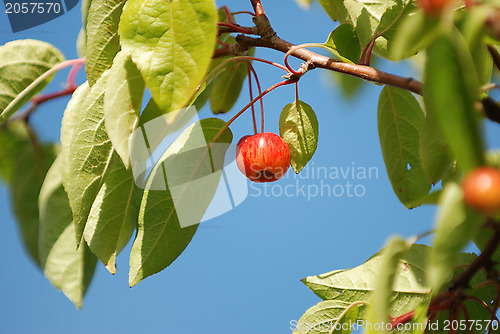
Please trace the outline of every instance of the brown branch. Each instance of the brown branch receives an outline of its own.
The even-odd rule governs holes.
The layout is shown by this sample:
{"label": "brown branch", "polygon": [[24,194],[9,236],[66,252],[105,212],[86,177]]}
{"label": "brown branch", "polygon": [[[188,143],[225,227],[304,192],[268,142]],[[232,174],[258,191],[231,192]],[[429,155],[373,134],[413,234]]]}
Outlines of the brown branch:
{"label": "brown branch", "polygon": [[448,289],[450,291],[454,291],[460,288],[467,288],[470,281],[477,272],[483,268],[487,268],[491,265],[492,257],[495,252],[500,244],[500,228],[497,222],[496,222],[491,219],[488,219],[487,226],[494,228],[494,233],[487,244],[484,248],[479,256],[468,266],[466,270],[456,277]]}
{"label": "brown branch", "polygon": [[[291,55],[306,62],[309,68],[313,67],[321,68],[350,75],[372,82],[389,85],[411,91],[417,94],[422,94],[422,84],[417,80],[407,77],[403,77],[385,72],[369,66],[348,63],[337,61],[333,59],[316,53],[306,49],[297,49],[291,53]],[[262,38],[256,38],[240,35],[236,38],[237,42],[243,46],[242,49],[253,47],[263,47],[268,48],[285,53],[295,45],[280,38],[275,34],[270,39]]]}
{"label": "brown branch", "polygon": [[260,1],[261,0],[251,0],[252,7],[253,7],[255,12],[255,16],[264,16],[266,15],[262,5]]}
{"label": "brown branch", "polygon": [[[297,73],[291,73],[284,78],[297,80],[308,71],[317,67],[353,76],[368,81],[380,84],[388,85],[407,90],[420,95],[422,94],[422,85],[419,81],[409,77],[403,77],[385,72],[369,66],[342,62],[337,61],[333,59],[313,52],[303,48],[298,48],[289,54],[305,62]],[[261,36],[257,38],[239,34],[236,38],[238,47],[229,48],[223,48],[215,51],[213,57],[220,57],[232,55],[235,50],[238,52],[245,51],[252,47],[263,47],[286,53],[295,45],[280,38],[273,29],[266,15],[260,0],[250,0],[256,16],[252,18],[256,28],[252,30],[253,34]]]}

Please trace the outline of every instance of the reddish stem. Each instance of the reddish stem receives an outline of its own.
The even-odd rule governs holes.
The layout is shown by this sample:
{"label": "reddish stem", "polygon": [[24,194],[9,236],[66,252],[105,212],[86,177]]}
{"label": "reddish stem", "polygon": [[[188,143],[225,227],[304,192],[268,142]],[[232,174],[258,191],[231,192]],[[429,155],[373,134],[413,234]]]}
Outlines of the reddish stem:
{"label": "reddish stem", "polygon": [[[248,60],[247,64],[248,74],[249,92],[250,100],[253,100],[252,79],[251,81],[252,74],[250,68],[250,63]],[[256,122],[255,109],[254,105],[251,106],[252,112],[252,118],[253,122],[254,134],[257,134],[257,126]]]}
{"label": "reddish stem", "polygon": [[248,11],[238,11],[230,13],[233,15],[244,14],[248,14],[252,16],[255,16],[255,13]]}
{"label": "reddish stem", "polygon": [[219,44],[224,47],[228,47],[229,45],[229,44],[224,42],[218,38],[216,40],[218,44]]}
{"label": "reddish stem", "polygon": [[218,26],[226,27],[231,29],[235,32],[239,32],[243,34],[253,34],[253,32],[251,29],[242,27],[236,24],[227,23],[223,22],[217,22]]}
{"label": "reddish stem", "polygon": [[390,322],[390,325],[392,329],[398,326],[398,325],[408,321],[412,319],[415,314],[415,312],[414,310],[409,312],[395,318],[392,318]]}
{"label": "reddish stem", "polygon": [[474,296],[467,296],[466,298],[467,300],[471,300],[475,301],[485,308],[490,314],[491,315],[493,319],[497,319],[496,315],[495,314],[485,302],[478,298]]}
{"label": "reddish stem", "polygon": [[[464,305],[463,303],[461,308],[465,318],[467,325],[470,322],[471,318],[466,306],[465,307],[465,303]],[[467,333],[471,333],[471,329],[469,326],[467,329]]]}
{"label": "reddish stem", "polygon": [[[260,82],[257,74],[255,70],[250,62],[248,62],[250,70],[254,76],[257,86],[259,94],[260,96],[262,93]],[[261,132],[264,132],[264,111],[263,100],[264,99],[260,98],[260,102],[261,118]]]}
{"label": "reddish stem", "polygon": [[288,58],[290,54],[291,53],[287,53],[284,58],[284,63],[288,71],[292,73],[292,74],[296,76],[300,76],[304,73],[295,70],[290,66],[288,62]]}
{"label": "reddish stem", "polygon": [[210,143],[209,147],[208,147],[210,150],[211,145],[217,141],[224,132],[238,117],[259,99],[260,99],[268,93],[277,88],[286,85],[295,83],[298,79],[288,79],[277,83],[273,85],[260,94],[246,105],[246,106],[231,118],[220,130],[214,137]]}
{"label": "reddish stem", "polygon": [[28,107],[24,111],[13,117],[8,122],[12,122],[16,120],[21,119],[27,122],[32,112],[34,112],[39,104],[55,98],[71,94],[75,91],[78,86],[76,85],[75,80],[77,74],[80,68],[84,66],[85,60],[83,57],[82,59],[78,59],[67,61],[67,66],[72,66],[67,78],[66,87],[58,91],[50,93],[44,94],[40,94],[32,98],[30,103]]}
{"label": "reddish stem", "polygon": [[66,87],[58,91],[50,93],[44,94],[40,94],[34,97],[33,97],[31,101],[32,105],[37,106],[42,103],[49,100],[59,97],[71,94],[75,91],[78,86],[75,82],[76,76],[79,70],[83,67],[84,63],[78,63],[73,65],[69,72],[66,83]]}
{"label": "reddish stem", "polygon": [[75,64],[70,70],[68,74],[67,81],[67,85],[74,86],[72,87],[77,87],[76,82],[76,77],[79,71],[84,65],[85,64],[84,62],[80,62],[80,63]]}
{"label": "reddish stem", "polygon": [[227,20],[230,24],[237,25],[232,18],[232,15],[228,7],[224,5],[219,9],[223,9],[225,12]]}

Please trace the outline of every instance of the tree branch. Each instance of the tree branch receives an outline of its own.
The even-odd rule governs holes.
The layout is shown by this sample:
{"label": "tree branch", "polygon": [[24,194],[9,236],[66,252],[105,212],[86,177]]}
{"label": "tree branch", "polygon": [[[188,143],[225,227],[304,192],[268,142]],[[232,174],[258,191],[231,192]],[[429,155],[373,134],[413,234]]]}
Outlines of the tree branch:
{"label": "tree branch", "polygon": [[[353,76],[368,81],[380,84],[388,85],[407,90],[420,95],[422,94],[422,85],[419,81],[409,77],[403,77],[385,72],[369,66],[349,63],[337,61],[331,58],[324,56],[303,48],[297,48],[289,54],[299,59],[306,61],[296,73],[292,73],[284,78],[297,80],[308,71],[317,67]],[[253,20],[256,29],[251,30],[261,38],[252,37],[245,35],[236,36],[237,46],[223,48],[216,50],[213,56],[214,58],[232,55],[238,55],[252,47],[263,47],[272,49],[287,54],[291,48],[297,47],[295,45],[278,37],[266,15],[260,0],[250,0],[255,13]]]}
{"label": "tree branch", "polygon": [[[422,85],[419,81],[409,77],[403,77],[385,72],[369,66],[355,64],[337,61],[333,59],[316,53],[306,49],[298,49],[290,53],[291,55],[306,62],[309,69],[316,68],[321,68],[350,75],[356,77],[372,82],[389,85],[407,90],[420,95],[422,94]],[[295,45],[279,38],[276,34],[268,39],[262,37],[256,38],[243,35],[238,35],[236,38],[237,42],[242,45],[240,49],[248,49],[252,47],[263,47],[286,53]]]}
{"label": "tree branch", "polygon": [[456,290],[460,288],[467,288],[470,281],[477,272],[483,268],[487,268],[491,263],[493,254],[494,254],[500,244],[500,227],[497,222],[496,222],[491,219],[489,219],[487,223],[488,226],[493,228],[494,233],[487,244],[484,248],[479,256],[459,275],[455,279],[450,286],[448,290],[452,291]]}
{"label": "tree branch", "polygon": [[264,16],[266,15],[262,5],[260,1],[261,0],[251,0],[252,7],[253,7],[255,12],[255,16]]}

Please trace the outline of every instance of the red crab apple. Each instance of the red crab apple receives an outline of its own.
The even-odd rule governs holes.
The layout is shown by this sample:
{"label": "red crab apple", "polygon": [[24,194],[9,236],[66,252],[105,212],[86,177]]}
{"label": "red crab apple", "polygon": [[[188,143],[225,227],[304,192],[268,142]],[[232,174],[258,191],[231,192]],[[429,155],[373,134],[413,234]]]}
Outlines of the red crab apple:
{"label": "red crab apple", "polygon": [[455,0],[418,0],[419,5],[427,15],[436,15],[442,12],[445,8],[450,6],[451,4],[455,2]]}
{"label": "red crab apple", "polygon": [[462,186],[464,193],[464,201],[470,206],[486,214],[494,214],[500,212],[500,170],[492,167],[480,167],[468,173],[464,178],[462,182]]}
{"label": "red crab apple", "polygon": [[272,182],[281,178],[287,171],[290,165],[290,151],[288,146],[281,137],[274,133],[264,132],[252,136],[248,135],[241,138],[237,144],[236,161],[238,167],[242,174],[254,182]]}

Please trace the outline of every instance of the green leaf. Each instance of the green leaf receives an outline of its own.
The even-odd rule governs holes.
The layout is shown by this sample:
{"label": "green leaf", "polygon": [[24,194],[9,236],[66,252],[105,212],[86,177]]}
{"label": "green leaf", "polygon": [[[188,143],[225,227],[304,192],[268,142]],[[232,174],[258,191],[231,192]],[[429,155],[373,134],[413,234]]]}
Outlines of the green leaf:
{"label": "green leaf", "polygon": [[391,50],[391,59],[398,60],[415,55],[417,52],[422,50],[434,41],[434,40],[439,34],[439,19],[433,16],[426,15],[424,12],[420,11],[411,16],[406,17],[401,24],[399,29],[395,37]]}
{"label": "green leaf", "polygon": [[0,125],[46,86],[53,76],[42,76],[56,65],[64,61],[64,58],[60,51],[50,44],[40,41],[27,39],[13,41],[0,46]]}
{"label": "green leaf", "polygon": [[330,34],[326,44],[337,50],[340,55],[350,60],[354,63],[358,63],[361,53],[360,45],[356,30],[353,24],[345,23],[340,25]]}
{"label": "green leaf", "polygon": [[68,177],[70,169],[69,164],[69,159],[70,145],[74,130],[84,109],[84,103],[87,97],[90,93],[90,88],[87,81],[76,89],[67,105],[63,115],[61,130],[61,149],[60,156],[63,161],[62,165],[65,166],[62,170],[64,184]]}
{"label": "green leaf", "polygon": [[139,215],[138,232],[131,251],[129,281],[131,286],[135,285],[145,278],[162,270],[173,262],[186,248],[193,236],[201,219],[213,198],[219,182],[223,166],[225,152],[232,140],[232,134],[228,128],[208,151],[206,144],[212,141],[225,124],[221,119],[204,119],[186,128],[182,133],[165,152],[153,169],[148,179],[143,196]]}
{"label": "green leaf", "polygon": [[139,126],[143,126],[144,125],[150,121],[162,116],[162,112],[161,111],[153,99],[151,98],[142,112],[140,116],[139,122]]}
{"label": "green leaf", "polygon": [[430,255],[428,267],[428,280],[435,294],[439,292],[446,282],[448,282],[452,277],[453,268],[457,265],[457,257],[459,253],[480,230],[483,219],[477,214],[467,207],[463,202],[463,193],[461,187],[453,183],[449,183],[444,189],[440,202],[440,209],[437,215],[437,223],[433,245]]}
{"label": "green leaf", "polygon": [[130,137],[138,125],[145,85],[140,73],[130,56],[124,52],[120,52],[115,58],[114,62],[110,70],[106,85],[106,90],[104,98],[104,116],[106,129],[114,148],[121,158],[125,166],[128,168],[130,161],[129,143]]}
{"label": "green leaf", "polygon": [[92,0],[87,19],[87,37],[86,72],[90,87],[94,85],[102,74],[104,72],[111,67],[114,58],[120,49],[120,43],[118,33],[118,26],[124,5],[127,0]]}
{"label": "green leaf", "polygon": [[[302,280],[317,296],[325,300],[337,300],[350,303],[364,301],[369,301],[374,290],[377,279],[384,261],[384,257],[379,253],[372,257],[363,264],[355,268],[347,270],[337,270],[317,276],[311,276]],[[430,289],[425,285],[425,270],[426,262],[430,247],[422,245],[412,245],[404,257],[400,259],[396,267],[396,275],[392,288],[395,294],[392,303],[392,316],[398,316],[413,310],[418,306],[430,299]]]}
{"label": "green leaf", "polygon": [[343,0],[319,0],[319,2],[326,12],[330,17],[333,21],[338,21],[342,23],[345,22],[348,18],[348,13],[346,7],[343,3]]}
{"label": "green leaf", "polygon": [[421,204],[424,198],[430,191],[431,185],[424,173],[419,158],[419,135],[424,119],[424,113],[418,102],[410,92],[387,86],[381,91],[378,107],[378,129],[382,152],[388,175],[395,193],[403,204],[408,208],[412,208]]}
{"label": "green leaf", "polygon": [[479,85],[485,85],[490,83],[492,74],[493,64],[492,59],[487,47],[486,34],[486,22],[489,18],[491,14],[491,9],[486,6],[473,6],[463,17],[464,21],[461,30],[462,30],[472,56],[478,77]]}
{"label": "green leaf", "polygon": [[23,122],[13,122],[2,128],[0,128],[0,178],[7,184],[11,184],[11,176],[15,168],[15,164],[19,156],[19,153],[25,151],[30,148],[31,144],[26,126]]}
{"label": "green leaf", "polygon": [[428,179],[432,184],[436,184],[444,175],[451,166],[454,160],[451,155],[450,149],[448,144],[444,138],[436,121],[431,111],[429,111],[426,116],[420,133],[419,148],[420,161],[424,172]]}
{"label": "green leaf", "polygon": [[426,328],[428,324],[428,317],[427,317],[429,305],[430,303],[430,298],[427,303],[426,301],[415,309],[415,313],[413,317],[412,322],[414,324],[412,328],[411,334],[423,334],[426,332]]}
{"label": "green leaf", "polygon": [[[375,287],[367,313],[368,313],[367,321],[373,324],[380,324],[390,322],[389,316],[391,313],[391,304],[393,296],[393,284],[398,274],[398,266],[400,259],[404,257],[409,248],[407,243],[401,237],[393,237],[388,243],[386,247],[381,253],[381,257],[382,257],[375,283]],[[368,327],[364,333],[385,333],[389,332],[385,328],[376,330],[372,327]]]}
{"label": "green leaf", "polygon": [[[93,87],[82,105],[78,115],[73,116],[74,126],[68,150],[69,171],[66,180],[63,180],[73,212],[77,245],[80,243],[85,225],[93,203],[102,185],[102,181],[112,156],[113,150],[111,143],[105,129],[103,107],[104,94],[108,72],[105,72]],[[62,143],[63,147],[68,144]]]}
{"label": "green leaf", "polygon": [[376,39],[374,50],[383,57],[391,57],[389,51],[393,38],[393,32],[398,30],[398,27],[403,18],[409,15],[414,9],[413,2],[408,0],[397,0],[393,1],[377,0],[373,1],[361,0],[320,0],[320,4],[334,21],[339,21],[341,24],[346,23],[352,24],[355,28],[360,42],[361,49],[364,49],[373,39],[377,34],[383,34]]}
{"label": "green leaf", "polygon": [[135,186],[135,181],[132,172],[127,170],[118,155],[114,153],[101,188],[94,202],[90,211],[83,235],[90,249],[103,263],[112,274],[116,273],[115,261],[116,257],[126,245],[131,237],[138,218],[138,203],[137,199],[138,191]]}
{"label": "green leaf", "polygon": [[428,48],[423,91],[425,105],[428,112],[436,116],[436,120],[453,152],[457,157],[459,163],[464,170],[468,171],[484,164],[483,143],[474,106],[479,93],[478,83],[476,73],[470,52],[463,38],[456,32],[454,33],[444,33]]}
{"label": "green leaf", "polygon": [[[492,230],[483,228],[479,232],[474,238],[473,241],[480,251],[483,251],[486,246],[493,236],[494,234]],[[495,267],[498,270],[500,270],[500,247],[496,249],[491,258],[494,263],[496,264]]]}
{"label": "green leaf", "polygon": [[[231,62],[226,65],[224,71],[215,78],[210,89],[210,95],[209,97],[211,109],[214,114],[225,113],[229,112],[233,107],[239,98],[244,82],[248,75],[249,68],[246,61],[234,61],[236,62]],[[255,50],[254,48],[250,50],[249,55],[253,56]]]}
{"label": "green leaf", "polygon": [[217,14],[213,1],[209,0],[164,1],[158,0],[129,0],[125,6],[119,28],[122,48],[131,54],[134,61],[140,70],[153,97],[160,108],[164,113],[182,108],[190,99],[207,71],[215,45]]}
{"label": "green leaf", "polygon": [[302,170],[312,157],[317,147],[319,132],[319,126],[317,118],[313,110],[309,105],[299,100],[287,105],[283,108],[279,121],[280,135],[290,148],[291,158],[291,163],[292,167],[297,174]]}
{"label": "green leaf", "polygon": [[86,49],[87,33],[86,28],[89,9],[91,4],[92,0],[83,0],[81,5],[82,27],[78,35],[76,45],[77,49],[77,53],[79,57],[86,57],[87,50]]}
{"label": "green leaf", "polygon": [[38,266],[40,263],[38,252],[39,216],[38,201],[38,197],[42,183],[49,168],[56,156],[57,152],[57,148],[52,145],[39,146],[34,150],[32,146],[25,147],[24,151],[19,151],[11,177],[11,184],[10,191],[13,211],[17,219],[18,226],[19,226],[24,246],[32,259]]}
{"label": "green leaf", "polygon": [[356,328],[355,324],[360,311],[360,304],[352,304],[340,301],[323,301],[312,307],[304,314],[296,324],[291,323],[292,325],[291,329],[294,329],[293,334],[347,334],[351,333],[353,328]]}
{"label": "green leaf", "polygon": [[48,173],[41,190],[39,199],[40,215],[40,229],[39,244],[40,258],[45,275],[56,288],[61,291],[74,303],[77,308],[81,308],[83,298],[92,278],[96,265],[97,259],[90,251],[85,243],[78,248],[74,237],[75,233],[75,228],[72,222],[72,214],[67,195],[62,185],[62,178],[63,160],[59,157],[54,163]]}
{"label": "green leaf", "polygon": [[447,171],[446,171],[441,180],[442,187],[446,187],[447,184],[451,182],[454,183],[459,183],[461,180],[463,176],[463,171],[460,167],[456,162],[454,162]]}

